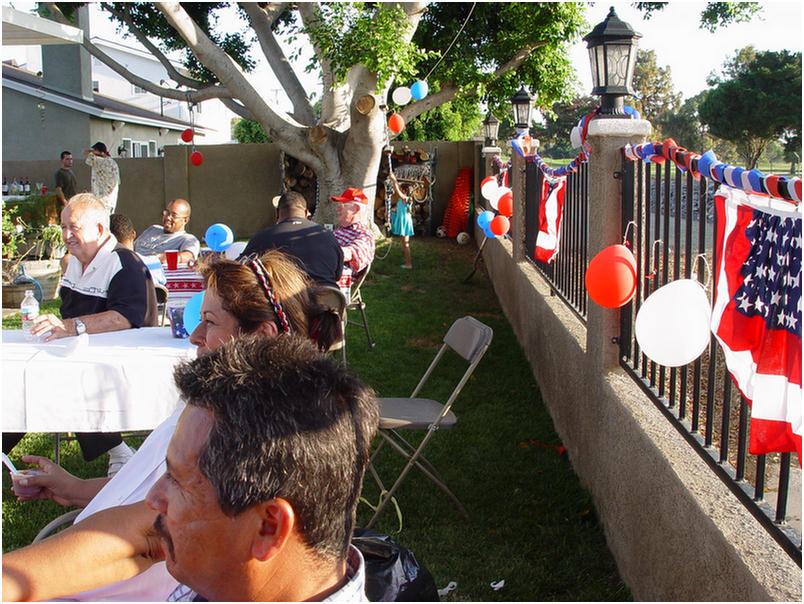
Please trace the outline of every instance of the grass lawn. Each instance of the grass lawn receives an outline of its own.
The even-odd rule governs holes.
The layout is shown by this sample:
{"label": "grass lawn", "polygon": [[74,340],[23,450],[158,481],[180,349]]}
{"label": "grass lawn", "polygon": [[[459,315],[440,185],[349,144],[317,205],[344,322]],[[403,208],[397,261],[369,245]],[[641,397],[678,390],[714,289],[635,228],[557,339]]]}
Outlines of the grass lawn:
{"label": "grass lawn", "polygon": [[[469,314],[494,328],[494,341],[453,408],[459,420],[455,428],[437,433],[424,451],[469,511],[469,521],[463,519],[446,496],[414,468],[397,494],[402,525],[392,507],[387,508],[373,529],[391,535],[398,543],[412,550],[433,575],[438,589],[455,580],[458,588],[442,599],[449,601],[615,601],[632,599],[629,590],[620,580],[589,494],[581,487],[567,459],[553,446],[561,446],[523,353],[497,301],[483,264],[468,285],[460,282],[471,270],[475,246],[459,246],[452,240],[414,237],[411,241],[414,270],[401,270],[402,252],[398,240],[378,246],[377,257],[363,290],[369,325],[377,347],[368,349],[362,326],[350,325],[347,336],[349,367],[382,396],[408,396],[436,352],[445,331],[456,318]],[[51,502],[16,503],[7,473],[3,475],[3,552],[27,544],[39,528],[64,509]],[[455,354],[442,361],[446,384],[436,383],[422,395],[445,398],[466,366]],[[67,444],[62,463],[72,472],[87,476],[103,474],[106,456],[89,465],[82,461],[76,443]],[[11,453],[15,463],[25,450],[52,455],[52,436],[31,434]],[[403,465],[402,458],[386,447],[375,465],[388,486]],[[367,475],[363,497],[375,505],[380,494],[372,478]],[[359,504],[358,525],[366,523],[372,514],[369,503]],[[504,588],[494,592],[489,583],[505,580]]]}

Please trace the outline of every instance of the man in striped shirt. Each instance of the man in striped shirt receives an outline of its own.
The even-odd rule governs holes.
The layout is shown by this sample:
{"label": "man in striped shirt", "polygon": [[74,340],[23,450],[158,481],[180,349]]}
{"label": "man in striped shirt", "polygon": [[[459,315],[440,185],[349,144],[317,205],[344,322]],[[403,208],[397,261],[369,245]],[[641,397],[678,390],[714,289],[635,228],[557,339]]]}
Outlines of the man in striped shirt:
{"label": "man in striped shirt", "polygon": [[373,260],[375,252],[375,246],[374,235],[369,225],[365,224],[363,215],[368,207],[368,199],[361,189],[351,187],[346,189],[341,196],[335,196],[331,198],[336,204],[338,219],[340,224],[334,231],[335,237],[343,251],[344,261],[344,267],[338,285],[349,300],[350,296],[350,290],[356,274],[370,264]]}

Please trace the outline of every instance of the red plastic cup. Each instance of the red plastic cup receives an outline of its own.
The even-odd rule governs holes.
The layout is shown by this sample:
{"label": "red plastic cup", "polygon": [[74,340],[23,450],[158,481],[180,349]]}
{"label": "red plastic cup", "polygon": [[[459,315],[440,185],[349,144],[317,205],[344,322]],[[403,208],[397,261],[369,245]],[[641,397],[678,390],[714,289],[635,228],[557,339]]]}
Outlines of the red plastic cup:
{"label": "red plastic cup", "polygon": [[44,196],[47,192],[47,188],[46,186],[42,186],[41,191],[42,195]]}
{"label": "red plastic cup", "polygon": [[176,270],[178,263],[178,254],[179,254],[178,250],[166,250],[165,253],[167,268],[170,270]]}
{"label": "red plastic cup", "polygon": [[30,498],[35,496],[43,488],[39,486],[24,486],[18,483],[19,480],[30,476],[39,475],[43,473],[42,471],[33,469],[23,470],[11,474],[12,484],[12,488],[17,497],[22,498]]}

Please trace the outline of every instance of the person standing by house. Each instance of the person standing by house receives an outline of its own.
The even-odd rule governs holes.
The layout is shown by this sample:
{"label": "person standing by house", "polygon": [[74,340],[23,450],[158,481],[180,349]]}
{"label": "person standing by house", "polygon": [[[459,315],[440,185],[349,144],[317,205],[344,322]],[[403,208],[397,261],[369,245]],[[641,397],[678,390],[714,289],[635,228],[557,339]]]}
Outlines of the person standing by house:
{"label": "person standing by house", "polygon": [[119,168],[115,161],[111,158],[104,142],[96,142],[91,149],[84,151],[86,164],[91,167],[91,192],[100,199],[106,207],[108,213],[111,214],[115,212],[120,182]]}
{"label": "person standing by house", "polygon": [[394,192],[397,197],[395,208],[391,213],[391,222],[392,234],[402,236],[404,257],[404,263],[401,267],[407,269],[412,269],[412,264],[409,240],[410,236],[414,235],[414,231],[410,205],[413,201],[409,194],[410,186],[406,184],[400,185],[395,174],[391,171],[389,176],[394,188]]}
{"label": "person standing by house", "polygon": [[70,151],[66,150],[61,152],[60,158],[61,166],[56,172],[54,176],[55,184],[55,191],[62,206],[66,205],[68,200],[76,194],[76,189],[77,185],[75,176],[71,169],[73,164],[73,158]]}

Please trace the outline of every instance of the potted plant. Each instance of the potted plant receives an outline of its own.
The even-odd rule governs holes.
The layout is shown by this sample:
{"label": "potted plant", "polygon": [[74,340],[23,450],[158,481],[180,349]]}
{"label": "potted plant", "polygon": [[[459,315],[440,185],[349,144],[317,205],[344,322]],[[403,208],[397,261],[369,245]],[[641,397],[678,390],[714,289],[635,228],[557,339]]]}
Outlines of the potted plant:
{"label": "potted plant", "polygon": [[[3,306],[14,307],[21,303],[25,289],[38,289],[45,300],[55,298],[60,274],[60,266],[58,258],[64,255],[61,230],[50,210],[48,200],[38,196],[31,196],[15,204],[3,204],[2,228],[3,248],[2,254],[3,260]],[[34,279],[39,286],[38,288],[29,280]]]}

